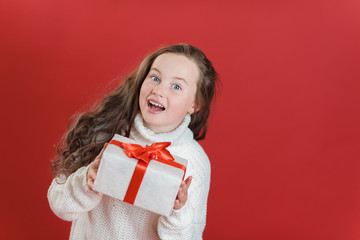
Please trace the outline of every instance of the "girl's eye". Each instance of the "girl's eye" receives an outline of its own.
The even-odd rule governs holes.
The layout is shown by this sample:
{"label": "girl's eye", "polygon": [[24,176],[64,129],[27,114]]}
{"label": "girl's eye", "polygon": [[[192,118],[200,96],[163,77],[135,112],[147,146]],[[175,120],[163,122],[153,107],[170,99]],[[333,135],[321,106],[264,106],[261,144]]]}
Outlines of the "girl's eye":
{"label": "girl's eye", "polygon": [[177,90],[181,90],[181,87],[179,85],[175,84],[171,87],[173,87],[173,89]]}
{"label": "girl's eye", "polygon": [[156,82],[159,82],[160,81],[156,76],[153,76],[150,78]]}

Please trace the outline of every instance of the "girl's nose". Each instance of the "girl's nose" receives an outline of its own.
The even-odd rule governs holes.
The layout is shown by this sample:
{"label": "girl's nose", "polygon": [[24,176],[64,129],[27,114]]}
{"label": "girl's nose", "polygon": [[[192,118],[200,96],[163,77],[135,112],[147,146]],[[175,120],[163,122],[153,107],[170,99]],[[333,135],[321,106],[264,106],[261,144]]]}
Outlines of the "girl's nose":
{"label": "girl's nose", "polygon": [[161,84],[159,84],[155,86],[152,91],[152,94],[157,95],[160,97],[163,97],[163,90]]}

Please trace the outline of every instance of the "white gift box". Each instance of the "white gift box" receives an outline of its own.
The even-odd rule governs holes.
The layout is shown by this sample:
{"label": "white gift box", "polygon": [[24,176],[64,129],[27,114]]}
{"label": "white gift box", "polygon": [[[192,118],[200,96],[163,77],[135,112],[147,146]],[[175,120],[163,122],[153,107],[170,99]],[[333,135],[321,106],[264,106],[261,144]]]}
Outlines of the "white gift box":
{"label": "white gift box", "polygon": [[[187,166],[187,160],[181,158],[173,155],[171,156],[176,160],[168,162],[176,162],[167,164],[153,159],[148,164],[144,175],[134,201],[129,203],[162,215],[167,216],[171,214],[180,185],[185,173],[183,169],[173,166],[174,164]],[[104,194],[124,201],[126,195],[134,173],[139,160],[134,158],[129,158],[126,154],[123,148],[109,143],[103,154],[94,184],[94,190]],[[112,140],[124,143],[138,144],[144,147],[145,145],[128,138],[115,134]],[[134,188],[130,189],[128,190],[134,192]]]}

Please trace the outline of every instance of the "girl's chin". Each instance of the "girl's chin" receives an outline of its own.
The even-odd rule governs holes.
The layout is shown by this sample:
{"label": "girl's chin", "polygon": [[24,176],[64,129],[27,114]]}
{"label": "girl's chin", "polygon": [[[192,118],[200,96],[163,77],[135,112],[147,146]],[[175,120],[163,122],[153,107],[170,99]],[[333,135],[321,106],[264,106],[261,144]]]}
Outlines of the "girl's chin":
{"label": "girl's chin", "polygon": [[145,127],[151,130],[156,133],[159,128],[156,123],[156,119],[153,118],[153,116],[149,116],[149,114],[144,115],[144,114],[142,115],[143,119],[143,123]]}
{"label": "girl's chin", "polygon": [[165,133],[173,131],[176,128],[174,128],[170,126],[158,125],[158,123],[146,121],[145,118],[143,123],[145,127],[149,129],[153,132],[157,134],[161,133]]}

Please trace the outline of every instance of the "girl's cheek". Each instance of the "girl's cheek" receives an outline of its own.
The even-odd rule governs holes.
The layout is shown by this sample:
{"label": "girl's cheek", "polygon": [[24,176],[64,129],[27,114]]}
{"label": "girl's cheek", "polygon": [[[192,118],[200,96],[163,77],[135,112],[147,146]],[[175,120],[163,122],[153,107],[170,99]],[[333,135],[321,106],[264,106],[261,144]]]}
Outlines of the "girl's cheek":
{"label": "girl's cheek", "polygon": [[143,91],[145,95],[149,95],[151,91],[151,86],[147,85],[145,86],[144,87]]}
{"label": "girl's cheek", "polygon": [[145,89],[143,90],[147,92],[151,90],[152,86],[152,83],[146,80],[143,82],[142,88]]}

